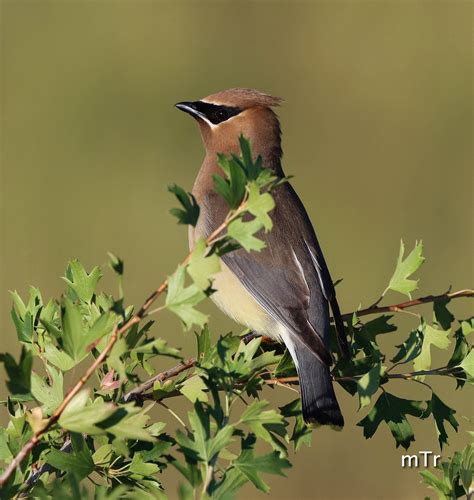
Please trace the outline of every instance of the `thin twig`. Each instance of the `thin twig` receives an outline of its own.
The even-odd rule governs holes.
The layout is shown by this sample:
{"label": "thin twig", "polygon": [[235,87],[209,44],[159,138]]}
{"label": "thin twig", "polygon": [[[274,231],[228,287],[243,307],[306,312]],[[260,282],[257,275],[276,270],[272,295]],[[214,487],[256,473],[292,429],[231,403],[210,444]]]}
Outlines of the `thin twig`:
{"label": "thin twig", "polygon": [[196,358],[192,357],[173,367],[168,370],[159,373],[144,382],[135,388],[126,393],[123,398],[125,402],[127,402],[133,399],[137,396],[141,395],[153,387],[154,383],[158,381],[162,382],[181,373],[186,370],[194,366],[196,362]]}
{"label": "thin twig", "polygon": [[368,308],[349,313],[342,314],[342,319],[351,319],[354,313],[358,317],[362,316],[382,313],[387,312],[399,312],[405,309],[422,304],[436,302],[441,300],[458,298],[463,297],[474,297],[474,289],[466,289],[453,292],[437,295],[430,295],[422,297],[401,303],[387,306],[381,306],[375,305]]}

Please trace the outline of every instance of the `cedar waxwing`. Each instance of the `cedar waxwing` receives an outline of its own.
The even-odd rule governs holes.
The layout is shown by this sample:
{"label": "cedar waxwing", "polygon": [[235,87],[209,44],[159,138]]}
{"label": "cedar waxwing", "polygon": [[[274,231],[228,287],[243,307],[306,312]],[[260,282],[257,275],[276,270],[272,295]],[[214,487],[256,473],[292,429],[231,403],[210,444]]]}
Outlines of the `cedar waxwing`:
{"label": "cedar waxwing", "polygon": [[[306,422],[343,426],[344,421],[336,398],[329,369],[332,359],[330,353],[330,325],[329,304],[334,317],[339,345],[347,357],[348,346],[332,280],[310,220],[302,203],[291,185],[287,181],[272,191],[276,206],[270,214],[273,222],[273,229],[267,233],[262,232],[258,235],[267,245],[262,251],[249,253],[241,249],[222,256],[221,271],[215,278],[213,285],[216,291],[211,297],[221,310],[236,321],[257,333],[284,343],[290,352],[299,376],[303,415]],[[177,108],[193,116],[198,122],[206,151],[206,156],[196,179],[192,192],[201,208],[197,225],[189,231],[190,249],[199,237],[206,237],[222,223],[229,210],[223,198],[214,191],[213,174],[223,174],[217,163],[217,153],[240,153],[239,138],[241,134],[250,140],[253,154],[262,156],[264,168],[270,168],[277,177],[284,177],[281,162],[281,132],[278,118],[271,107],[280,105],[281,99],[250,89],[233,88],[211,95],[199,101],[177,103]]]}

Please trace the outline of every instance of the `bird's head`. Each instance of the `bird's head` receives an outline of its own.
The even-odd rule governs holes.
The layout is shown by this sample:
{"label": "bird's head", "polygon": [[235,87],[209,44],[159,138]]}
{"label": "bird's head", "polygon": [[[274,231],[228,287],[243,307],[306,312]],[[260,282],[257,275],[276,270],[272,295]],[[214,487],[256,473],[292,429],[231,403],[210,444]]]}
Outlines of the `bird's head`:
{"label": "bird's head", "polygon": [[206,149],[208,154],[236,152],[240,149],[238,140],[241,134],[250,139],[254,152],[268,157],[272,161],[281,155],[280,127],[277,116],[271,108],[280,104],[282,100],[253,89],[234,88],[212,94],[198,101],[188,101],[177,103],[176,107],[194,117],[198,122]]}

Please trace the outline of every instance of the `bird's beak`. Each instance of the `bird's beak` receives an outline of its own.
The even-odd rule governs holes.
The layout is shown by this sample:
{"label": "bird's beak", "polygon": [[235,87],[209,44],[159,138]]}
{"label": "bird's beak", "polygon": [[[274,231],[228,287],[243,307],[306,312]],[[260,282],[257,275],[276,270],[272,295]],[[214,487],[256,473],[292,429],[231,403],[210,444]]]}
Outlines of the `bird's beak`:
{"label": "bird's beak", "polygon": [[202,112],[198,111],[197,106],[198,102],[180,102],[176,104],[175,103],[175,107],[182,111],[183,111],[195,117],[198,117],[205,118],[205,117]]}

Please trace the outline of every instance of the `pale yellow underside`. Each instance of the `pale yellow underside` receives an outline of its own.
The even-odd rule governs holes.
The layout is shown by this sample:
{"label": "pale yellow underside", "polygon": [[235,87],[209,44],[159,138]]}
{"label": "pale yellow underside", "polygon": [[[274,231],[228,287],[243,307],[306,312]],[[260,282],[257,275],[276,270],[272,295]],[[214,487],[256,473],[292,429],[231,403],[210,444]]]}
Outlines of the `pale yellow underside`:
{"label": "pale yellow underside", "polygon": [[218,307],[226,314],[238,323],[243,325],[249,328],[256,333],[268,336],[277,340],[281,341],[281,331],[282,325],[275,320],[270,315],[253,297],[224,263],[221,260],[221,272],[216,275],[214,279],[213,286],[217,291],[211,297]]}

